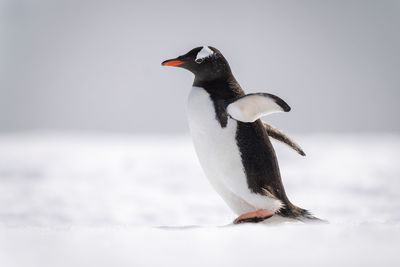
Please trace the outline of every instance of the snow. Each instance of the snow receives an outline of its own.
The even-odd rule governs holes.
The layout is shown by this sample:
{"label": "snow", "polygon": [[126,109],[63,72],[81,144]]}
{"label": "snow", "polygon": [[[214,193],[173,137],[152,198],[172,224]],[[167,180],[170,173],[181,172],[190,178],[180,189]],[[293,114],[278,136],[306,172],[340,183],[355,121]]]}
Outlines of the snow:
{"label": "snow", "polygon": [[322,134],[293,136],[308,155],[304,158],[279,143],[275,143],[283,179],[289,198],[298,206],[309,209],[318,217],[329,220],[330,224],[310,225],[299,223],[244,225],[230,225],[235,216],[209,185],[200,168],[189,136],[140,136],[70,133],[32,133],[28,134],[0,134],[0,266],[226,266],[253,265],[344,266],[399,266],[398,249],[400,245],[400,164],[400,134]]}

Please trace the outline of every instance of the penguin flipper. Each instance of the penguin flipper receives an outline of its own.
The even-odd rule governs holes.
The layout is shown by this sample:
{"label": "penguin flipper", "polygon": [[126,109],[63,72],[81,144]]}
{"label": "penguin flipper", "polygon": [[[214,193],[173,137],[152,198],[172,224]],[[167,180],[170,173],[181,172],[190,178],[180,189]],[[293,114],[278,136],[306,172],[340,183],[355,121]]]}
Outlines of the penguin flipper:
{"label": "penguin flipper", "polygon": [[305,156],[306,155],[299,145],[293,140],[278,129],[264,122],[263,123],[263,124],[267,132],[268,136],[287,145],[293,149],[299,154],[303,156]]}
{"label": "penguin flipper", "polygon": [[285,101],[278,97],[274,95],[266,93],[252,93],[239,98],[227,105],[227,113],[234,119],[243,122],[253,122],[262,117],[263,116],[278,112],[286,112],[290,111],[290,107]]}

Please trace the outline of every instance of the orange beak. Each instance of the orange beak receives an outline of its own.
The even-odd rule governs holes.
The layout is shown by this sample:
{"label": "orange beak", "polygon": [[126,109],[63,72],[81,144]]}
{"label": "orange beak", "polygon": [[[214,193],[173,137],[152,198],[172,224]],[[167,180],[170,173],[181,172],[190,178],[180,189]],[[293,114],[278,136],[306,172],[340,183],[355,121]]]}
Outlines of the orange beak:
{"label": "orange beak", "polygon": [[184,63],[186,62],[184,62],[179,60],[171,59],[172,60],[167,60],[161,63],[163,64],[160,65],[165,66],[178,66]]}

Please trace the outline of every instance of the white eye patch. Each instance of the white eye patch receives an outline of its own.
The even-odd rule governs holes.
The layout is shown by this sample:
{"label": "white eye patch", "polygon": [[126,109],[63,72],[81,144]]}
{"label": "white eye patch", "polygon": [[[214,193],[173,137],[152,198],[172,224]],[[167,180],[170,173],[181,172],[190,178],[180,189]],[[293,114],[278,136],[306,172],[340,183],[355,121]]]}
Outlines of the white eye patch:
{"label": "white eye patch", "polygon": [[203,46],[203,47],[198,53],[195,61],[200,63],[206,58],[214,54],[214,52],[207,46]]}

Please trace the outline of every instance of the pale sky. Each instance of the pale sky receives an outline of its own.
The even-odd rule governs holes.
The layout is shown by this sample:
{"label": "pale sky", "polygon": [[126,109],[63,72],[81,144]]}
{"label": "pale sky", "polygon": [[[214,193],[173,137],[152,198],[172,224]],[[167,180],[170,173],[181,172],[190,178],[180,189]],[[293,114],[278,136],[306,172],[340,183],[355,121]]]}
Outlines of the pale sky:
{"label": "pale sky", "polygon": [[160,67],[161,61],[183,54],[196,46],[209,45],[217,47],[229,61],[235,76],[246,92],[266,92],[278,95],[292,107],[292,112],[268,116],[265,120],[288,132],[353,132],[400,131],[399,115],[400,81],[400,1],[255,1],[251,4],[247,1],[164,1],[9,1],[2,1],[0,40],[0,132],[28,130],[55,130],[60,131],[81,130],[136,133],[184,133],[188,131],[186,117],[186,101],[193,79],[192,74],[182,69]]}

